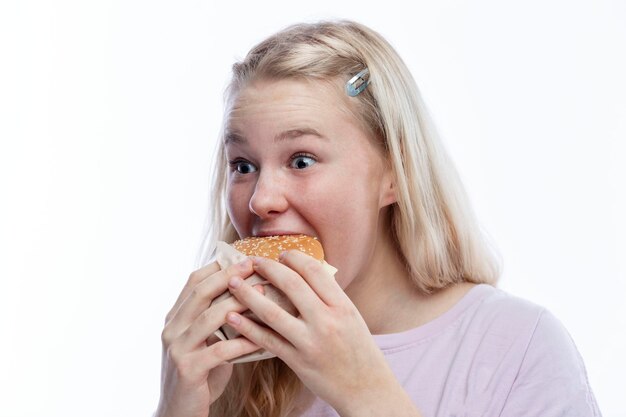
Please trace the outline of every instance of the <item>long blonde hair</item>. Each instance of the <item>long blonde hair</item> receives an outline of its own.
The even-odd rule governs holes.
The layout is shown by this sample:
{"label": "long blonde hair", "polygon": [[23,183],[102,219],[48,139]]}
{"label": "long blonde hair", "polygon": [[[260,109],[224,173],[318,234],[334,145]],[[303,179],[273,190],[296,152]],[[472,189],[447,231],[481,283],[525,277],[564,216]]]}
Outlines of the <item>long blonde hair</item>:
{"label": "long blonde hair", "polygon": [[[356,120],[364,126],[384,151],[393,170],[397,200],[391,207],[391,233],[406,266],[408,276],[419,289],[427,293],[461,282],[496,284],[501,272],[500,256],[480,228],[459,176],[434,127],[417,86],[407,67],[389,43],[378,33],[361,24],[344,20],[291,25],[253,47],[243,61],[233,64],[233,76],[225,94],[227,112],[238,92],[251,82],[259,79],[274,80],[298,78],[323,82],[340,81],[344,83],[364,68],[369,68],[370,85],[360,94],[352,99]],[[222,417],[285,417],[294,407],[294,401],[302,385],[294,374],[280,359],[275,358],[251,364],[236,365],[231,379],[224,393],[211,407],[211,414]],[[213,185],[210,198],[211,213],[200,250],[198,267],[207,264],[213,256],[217,239],[231,242],[239,238],[226,212],[225,195],[227,170],[221,133],[214,156]]]}

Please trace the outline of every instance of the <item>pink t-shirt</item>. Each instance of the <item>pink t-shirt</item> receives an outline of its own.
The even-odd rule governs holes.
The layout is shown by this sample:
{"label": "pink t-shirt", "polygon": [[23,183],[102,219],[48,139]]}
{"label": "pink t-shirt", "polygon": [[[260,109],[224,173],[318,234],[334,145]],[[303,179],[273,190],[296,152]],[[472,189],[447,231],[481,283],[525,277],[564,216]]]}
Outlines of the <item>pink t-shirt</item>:
{"label": "pink t-shirt", "polygon": [[[485,284],[474,287],[451,309],[431,322],[405,332],[373,336],[396,376],[424,417],[536,417],[588,417],[601,415],[588,381],[583,361],[573,341],[564,326],[546,309]],[[304,417],[334,417],[339,415],[328,405],[318,398],[305,413]]]}

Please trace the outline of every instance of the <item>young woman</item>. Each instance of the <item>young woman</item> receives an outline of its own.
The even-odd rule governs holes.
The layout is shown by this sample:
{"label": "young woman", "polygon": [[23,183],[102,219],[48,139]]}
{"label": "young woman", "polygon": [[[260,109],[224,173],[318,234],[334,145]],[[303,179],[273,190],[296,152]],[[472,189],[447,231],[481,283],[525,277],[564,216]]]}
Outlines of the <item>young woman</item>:
{"label": "young woman", "polygon": [[[352,21],[293,25],[255,46],[241,63],[235,63],[226,101],[226,110],[214,175],[214,217],[206,245],[204,266],[193,273],[167,317],[163,335],[162,391],[156,417],[414,416],[595,416],[600,414],[587,382],[584,364],[566,330],[548,311],[527,301],[509,295],[495,287],[500,271],[499,261],[481,233],[455,169],[437,137],[412,76],[392,47],[376,32]],[[334,279],[326,274],[313,259],[297,251],[288,251],[279,262],[256,259],[222,270],[211,259],[217,239],[230,242],[243,237],[298,233],[316,236],[324,247],[327,262],[338,269]],[[256,271],[288,296],[301,314],[296,319],[242,280]],[[231,365],[225,362],[263,347],[278,357],[251,363]],[[244,336],[222,342],[212,334],[226,322]],[[228,289],[235,297],[213,305],[210,301]],[[262,326],[239,314],[249,309],[267,325]]]}

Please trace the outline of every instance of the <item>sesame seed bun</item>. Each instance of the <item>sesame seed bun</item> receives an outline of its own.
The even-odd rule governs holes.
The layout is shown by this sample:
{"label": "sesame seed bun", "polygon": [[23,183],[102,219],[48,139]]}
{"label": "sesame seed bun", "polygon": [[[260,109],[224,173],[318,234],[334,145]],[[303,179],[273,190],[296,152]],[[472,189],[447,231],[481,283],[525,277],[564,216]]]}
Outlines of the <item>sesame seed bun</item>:
{"label": "sesame seed bun", "polygon": [[298,250],[320,261],[324,261],[324,252],[321,244],[315,237],[299,234],[301,235],[288,235],[261,237],[251,237],[236,241],[232,243],[235,249],[248,256],[258,256],[272,259],[278,261],[279,255],[284,251],[294,249]]}

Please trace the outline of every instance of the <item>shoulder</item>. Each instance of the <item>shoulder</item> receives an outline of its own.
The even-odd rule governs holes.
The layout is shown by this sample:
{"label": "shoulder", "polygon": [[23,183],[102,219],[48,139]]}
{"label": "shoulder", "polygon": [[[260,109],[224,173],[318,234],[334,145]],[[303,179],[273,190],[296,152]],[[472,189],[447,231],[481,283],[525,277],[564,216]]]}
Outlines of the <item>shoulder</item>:
{"label": "shoulder", "polygon": [[482,294],[465,313],[460,327],[467,340],[468,337],[485,356],[505,358],[510,365],[516,364],[515,374],[523,367],[534,367],[541,368],[540,362],[551,362],[553,358],[559,358],[562,364],[564,360],[578,366],[582,363],[575,345],[564,325],[545,307],[497,288],[483,285],[479,290]]}
{"label": "shoulder", "polygon": [[525,299],[511,294],[498,288],[491,287],[481,301],[477,309],[474,320],[484,322],[489,331],[508,335],[517,339],[522,338],[524,347],[524,363],[534,356],[545,359],[550,356],[561,356],[566,353],[572,356],[572,361],[578,360],[576,348],[572,339],[562,322],[547,308]]}
{"label": "shoulder", "polygon": [[501,289],[493,287],[489,287],[484,290],[484,295],[477,304],[471,320],[473,326],[483,326],[489,333],[516,339],[523,344],[526,351],[535,352],[542,352],[542,356],[552,351],[560,355],[566,352],[573,356],[577,356],[577,350],[570,335],[560,320],[547,308],[525,299],[511,294]]}
{"label": "shoulder", "polygon": [[[507,356],[515,351],[516,363],[510,375],[514,380],[506,402],[504,416],[521,414],[533,415],[599,415],[594,396],[589,386],[584,362],[571,336],[560,320],[546,308],[493,287],[482,299],[476,311],[476,319],[485,325],[483,334],[487,339],[506,340],[510,343]],[[545,413],[546,407],[552,408],[550,413]]]}
{"label": "shoulder", "polygon": [[495,287],[486,284],[482,284],[473,289],[475,299],[465,315],[466,324],[476,329],[481,328],[488,332],[503,336],[526,337],[530,339],[541,319],[548,312],[544,307]]}
{"label": "shoulder", "polygon": [[533,349],[552,346],[575,348],[573,341],[563,324],[550,310],[545,307],[520,297],[511,294],[501,289],[493,287],[488,287],[476,308],[473,320],[483,323],[492,330],[496,331],[500,329],[504,333],[524,334],[528,339],[528,344],[533,343]]}
{"label": "shoulder", "polygon": [[513,312],[523,312],[527,314],[536,314],[546,309],[544,307],[528,300],[514,295],[500,288],[485,284],[477,285],[483,289],[483,296],[481,299],[481,308],[485,311],[491,311],[507,314]]}

